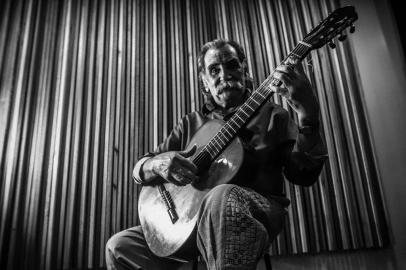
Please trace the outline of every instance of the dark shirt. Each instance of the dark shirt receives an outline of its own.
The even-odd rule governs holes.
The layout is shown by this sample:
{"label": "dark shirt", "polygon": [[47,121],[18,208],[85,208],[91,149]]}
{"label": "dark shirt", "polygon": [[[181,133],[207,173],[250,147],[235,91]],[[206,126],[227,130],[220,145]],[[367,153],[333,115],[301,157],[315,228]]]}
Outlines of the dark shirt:
{"label": "dark shirt", "polygon": [[[239,185],[248,187],[267,197],[272,195],[283,196],[283,184],[284,176],[293,183],[306,186],[314,183],[320,174],[326,155],[324,144],[320,141],[308,152],[301,152],[296,144],[298,136],[304,136],[299,133],[298,126],[291,118],[288,112],[280,106],[271,102],[267,102],[253,117],[248,124],[237,133],[244,145],[249,171],[249,176],[238,180]],[[143,163],[150,157],[163,152],[184,150],[197,130],[206,122],[212,119],[218,119],[226,121],[230,118],[233,112],[226,115],[210,106],[204,106],[201,111],[189,113],[176,125],[167,138],[160,144],[154,152],[146,154],[136,165],[133,172],[134,179],[137,183],[142,184],[142,179],[139,173]]]}

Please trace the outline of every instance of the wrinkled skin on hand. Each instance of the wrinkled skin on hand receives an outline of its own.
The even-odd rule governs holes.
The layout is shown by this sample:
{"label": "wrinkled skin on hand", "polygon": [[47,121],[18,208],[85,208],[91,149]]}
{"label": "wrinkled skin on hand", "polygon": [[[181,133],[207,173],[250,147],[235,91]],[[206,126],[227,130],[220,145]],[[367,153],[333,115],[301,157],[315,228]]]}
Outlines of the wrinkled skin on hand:
{"label": "wrinkled skin on hand", "polygon": [[317,121],[319,112],[319,106],[316,98],[312,90],[312,87],[309,80],[305,74],[302,65],[293,60],[288,59],[287,63],[277,67],[273,75],[274,78],[279,79],[282,83],[281,87],[273,86],[271,87],[276,93],[286,98],[291,107],[298,113],[299,121],[306,119],[309,121]]}
{"label": "wrinkled skin on hand", "polygon": [[192,157],[198,147],[194,146],[190,149],[185,151],[171,151],[162,153],[150,159],[149,161],[152,162],[152,169],[155,174],[158,175],[167,181],[176,185],[186,185],[198,180],[197,172],[197,168],[194,163],[187,158]]}

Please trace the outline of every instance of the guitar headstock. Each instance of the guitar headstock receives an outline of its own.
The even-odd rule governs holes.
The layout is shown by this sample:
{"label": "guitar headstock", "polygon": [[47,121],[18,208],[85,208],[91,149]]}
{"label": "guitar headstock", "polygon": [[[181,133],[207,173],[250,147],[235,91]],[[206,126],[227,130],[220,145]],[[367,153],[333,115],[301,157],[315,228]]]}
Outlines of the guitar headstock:
{"label": "guitar headstock", "polygon": [[338,40],[341,41],[345,40],[346,36],[343,32],[346,28],[350,27],[350,33],[354,32],[355,28],[353,24],[358,18],[357,14],[353,6],[344,6],[346,7],[339,8],[334,11],[325,19],[319,23],[316,27],[312,29],[310,33],[306,35],[303,41],[310,45],[311,45],[311,49],[317,49],[328,43],[332,49],[336,46],[332,43],[332,39],[339,35]]}

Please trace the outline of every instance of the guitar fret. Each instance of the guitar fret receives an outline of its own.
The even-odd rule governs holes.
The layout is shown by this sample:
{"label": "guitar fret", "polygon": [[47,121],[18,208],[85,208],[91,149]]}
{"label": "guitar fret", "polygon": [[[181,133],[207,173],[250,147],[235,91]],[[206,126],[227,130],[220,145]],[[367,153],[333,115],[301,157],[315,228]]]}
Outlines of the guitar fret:
{"label": "guitar fret", "polygon": [[210,147],[212,152],[215,153],[217,150],[214,144],[213,143],[212,141],[210,144],[209,142]]}
{"label": "guitar fret", "polygon": [[235,134],[236,132],[236,130],[230,125],[232,124],[227,125],[232,129]]}
{"label": "guitar fret", "polygon": [[209,143],[204,147],[206,148],[208,153],[210,154],[211,158],[214,158],[215,157],[215,153],[214,152],[211,148],[210,143]]}
{"label": "guitar fret", "polygon": [[235,114],[237,118],[238,117],[243,123],[244,121],[245,120],[241,118],[238,114],[238,113]]}
{"label": "guitar fret", "polygon": [[254,102],[259,106],[261,104],[259,103],[254,99],[251,100]]}
{"label": "guitar fret", "polygon": [[209,150],[207,151],[212,159],[215,157],[215,153],[211,150]]}
{"label": "guitar fret", "polygon": [[235,122],[233,118],[235,117],[231,117],[230,120],[232,122],[237,125],[237,129],[241,128],[240,127],[240,126],[236,121]]}
{"label": "guitar fret", "polygon": [[222,139],[220,134],[222,133],[218,133],[218,136],[217,136],[219,140],[220,140],[223,145],[227,144],[226,143],[226,142],[222,140],[224,139]]}
{"label": "guitar fret", "polygon": [[249,116],[249,114],[248,114],[243,110],[240,111],[248,118]]}
{"label": "guitar fret", "polygon": [[297,57],[298,58],[302,57],[301,56],[293,52],[291,52],[290,55],[293,55]]}
{"label": "guitar fret", "polygon": [[265,99],[267,97],[263,95],[262,94],[259,90],[257,93],[263,98]]}
{"label": "guitar fret", "polygon": [[255,111],[249,104],[248,106],[248,101],[247,103],[243,104],[247,107],[253,112]]}
{"label": "guitar fret", "polygon": [[227,124],[223,126],[224,130],[230,135],[230,140],[233,136],[233,134],[231,134],[228,130],[226,126],[229,126]]}
{"label": "guitar fret", "polygon": [[220,134],[225,138],[226,142],[232,138],[232,136],[229,137],[225,130],[226,130],[224,127],[224,125],[220,130],[219,134]]}
{"label": "guitar fret", "polygon": [[[221,151],[222,146],[221,145],[217,139],[216,137],[212,138],[214,139],[213,143],[216,148],[217,153],[218,152]],[[217,145],[219,148],[220,149],[217,149]]]}
{"label": "guitar fret", "polygon": [[215,144],[215,142],[216,141],[212,140],[208,143],[211,144],[212,148],[214,148],[213,154],[214,152],[214,154],[218,153],[219,149],[218,150]]}
{"label": "guitar fret", "polygon": [[[239,129],[241,126],[244,122],[242,119],[237,116],[233,116],[230,120],[235,119],[233,120],[238,126]],[[241,124],[240,122],[239,124],[237,119],[240,119],[241,120]]]}
{"label": "guitar fret", "polygon": [[269,85],[267,85],[267,86],[263,88],[264,92],[266,96],[265,99],[268,98],[269,92],[272,92],[268,90],[270,90]]}
{"label": "guitar fret", "polygon": [[303,57],[302,56],[305,52],[306,54],[307,48],[305,45],[299,43],[297,47],[297,51],[295,48],[294,52],[299,54],[299,57]]}
{"label": "guitar fret", "polygon": [[313,47],[309,44],[303,41],[299,41],[299,43],[309,48],[311,48]]}
{"label": "guitar fret", "polygon": [[260,104],[255,102],[255,100],[253,99],[249,101],[251,102],[250,103],[252,107],[250,107],[254,109],[252,110],[255,111],[258,107]]}

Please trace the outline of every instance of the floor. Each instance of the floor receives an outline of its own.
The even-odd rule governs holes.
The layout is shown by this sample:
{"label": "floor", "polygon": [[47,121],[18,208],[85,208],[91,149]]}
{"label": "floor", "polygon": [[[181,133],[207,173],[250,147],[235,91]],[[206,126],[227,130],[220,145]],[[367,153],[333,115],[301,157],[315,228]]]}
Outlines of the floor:
{"label": "floor", "polygon": [[[271,257],[272,264],[272,270],[319,270],[397,270],[406,269],[406,268],[399,268],[396,264],[392,251],[388,249],[381,249],[377,250],[367,250],[357,251],[335,252],[325,253],[310,255],[310,254],[289,256]],[[257,270],[265,270],[264,260],[261,260],[258,266]],[[191,269],[191,263],[181,268],[182,270]],[[199,270],[205,269],[204,264],[199,264]]]}
{"label": "floor", "polygon": [[[361,251],[354,251],[325,253],[314,255],[306,255],[283,257],[276,257],[272,258],[272,262],[273,270],[286,270],[290,269],[301,270],[339,270],[343,269],[348,270],[400,270],[396,265],[395,259],[391,250],[365,250]],[[257,269],[265,269],[264,267]]]}

